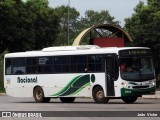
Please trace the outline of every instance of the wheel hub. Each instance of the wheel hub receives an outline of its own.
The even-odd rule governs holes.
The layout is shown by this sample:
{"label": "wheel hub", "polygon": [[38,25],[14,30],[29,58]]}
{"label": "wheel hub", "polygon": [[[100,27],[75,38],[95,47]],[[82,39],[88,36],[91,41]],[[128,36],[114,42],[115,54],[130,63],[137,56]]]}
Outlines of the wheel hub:
{"label": "wheel hub", "polygon": [[39,99],[43,96],[42,95],[41,91],[37,91],[37,92],[36,96],[38,100]]}
{"label": "wheel hub", "polygon": [[101,99],[105,96],[104,95],[103,91],[101,91],[97,92],[97,96],[96,94],[98,100],[103,100]]}

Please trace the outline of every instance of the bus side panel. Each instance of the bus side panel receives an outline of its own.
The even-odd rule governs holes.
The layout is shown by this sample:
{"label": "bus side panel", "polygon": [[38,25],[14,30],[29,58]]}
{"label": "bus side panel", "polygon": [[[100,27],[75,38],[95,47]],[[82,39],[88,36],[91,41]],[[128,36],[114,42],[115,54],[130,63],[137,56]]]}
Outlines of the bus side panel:
{"label": "bus side panel", "polygon": [[45,92],[45,96],[48,97],[92,97],[92,89],[94,85],[98,84],[105,88],[104,79],[104,73],[95,73],[97,74],[91,73],[80,73],[78,74],[63,74],[56,75],[55,73],[53,80],[53,86],[51,88],[47,87],[45,87],[43,88]]}
{"label": "bus side panel", "polygon": [[[37,83],[33,83],[30,81],[29,83],[29,81],[24,83],[25,79],[24,81],[25,78],[26,80],[26,75],[6,75],[4,78],[4,85],[6,92],[7,95],[15,97],[33,97],[33,89],[36,84]],[[27,78],[33,78],[33,74],[32,76],[29,77],[29,75]],[[19,80],[19,79],[23,79],[23,80]]]}
{"label": "bus side panel", "polygon": [[4,85],[5,91],[7,95],[15,97],[14,96],[14,84],[11,78],[12,78],[12,75],[7,75],[9,76],[4,76]]}
{"label": "bus side panel", "polygon": [[6,94],[11,96],[18,97],[33,97],[33,93],[34,87],[38,86],[42,87],[45,97],[61,97],[59,96],[68,97],[92,97],[92,89],[94,86],[95,85],[101,85],[104,90],[104,91],[106,95],[105,86],[105,74],[103,73],[78,73],[74,74],[49,74],[29,75],[9,75],[5,76],[4,81],[5,82]]}
{"label": "bus side panel", "polygon": [[14,88],[14,96],[17,97],[33,97],[33,87],[16,87],[18,88]]}
{"label": "bus side panel", "polygon": [[14,94],[14,88],[10,88],[9,87],[5,88],[5,90],[6,94],[10,96],[15,97]]}
{"label": "bus side panel", "polygon": [[122,83],[121,79],[117,79],[119,80],[114,81],[115,93],[115,97],[121,97],[121,91],[120,91],[122,87],[121,84]]}
{"label": "bus side panel", "polygon": [[106,74],[102,73],[80,73],[76,74],[61,74],[57,75],[55,74],[53,79],[51,80],[55,82],[52,83],[52,87],[44,87],[45,95],[47,97],[60,97],[58,96],[65,97],[92,97],[92,89],[94,85],[98,84],[105,88],[104,79],[105,81],[104,76]]}

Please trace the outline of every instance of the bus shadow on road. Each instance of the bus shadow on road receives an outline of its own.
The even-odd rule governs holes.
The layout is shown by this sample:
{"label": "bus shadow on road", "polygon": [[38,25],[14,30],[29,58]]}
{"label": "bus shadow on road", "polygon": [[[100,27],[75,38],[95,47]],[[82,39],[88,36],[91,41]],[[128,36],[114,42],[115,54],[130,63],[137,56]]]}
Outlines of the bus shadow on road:
{"label": "bus shadow on road", "polygon": [[76,101],[72,103],[63,103],[60,101],[52,101],[48,103],[37,103],[33,101],[19,101],[15,102],[10,102],[13,103],[19,103],[30,104],[34,103],[32,104],[51,104],[49,105],[54,104],[68,104],[69,105],[80,104],[84,105],[82,104],[89,104],[87,105],[91,104],[89,105],[93,104],[96,105],[94,104],[101,105],[119,105],[124,104],[129,105],[144,104],[160,104],[160,102],[156,101],[143,101],[145,102],[141,101],[138,101],[134,103],[126,103],[122,101],[114,102],[116,101],[111,101],[107,103],[101,103],[89,102],[85,101],[87,102],[81,101]]}

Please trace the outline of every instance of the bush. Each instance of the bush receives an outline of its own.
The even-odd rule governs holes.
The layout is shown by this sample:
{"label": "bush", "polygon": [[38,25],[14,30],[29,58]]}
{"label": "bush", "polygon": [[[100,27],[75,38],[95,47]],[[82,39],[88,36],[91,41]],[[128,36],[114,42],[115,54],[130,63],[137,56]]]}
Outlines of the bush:
{"label": "bush", "polygon": [[160,88],[160,73],[159,73],[156,80],[156,86],[159,90]]}
{"label": "bush", "polygon": [[8,52],[3,52],[5,53],[0,54],[0,92],[4,92],[4,86],[3,73],[3,64],[4,54]]}

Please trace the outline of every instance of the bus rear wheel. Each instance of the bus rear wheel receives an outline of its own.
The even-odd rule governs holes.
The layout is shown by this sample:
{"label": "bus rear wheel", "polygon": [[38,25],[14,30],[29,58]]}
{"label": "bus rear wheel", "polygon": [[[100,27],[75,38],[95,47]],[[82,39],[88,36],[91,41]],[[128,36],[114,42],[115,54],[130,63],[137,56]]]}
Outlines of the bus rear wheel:
{"label": "bus rear wheel", "polygon": [[107,103],[109,100],[109,98],[105,97],[104,92],[102,88],[103,87],[96,87],[93,91],[93,98],[96,103]]}
{"label": "bus rear wheel", "polygon": [[74,102],[75,98],[76,97],[60,97],[61,102],[66,103],[70,103]]}
{"label": "bus rear wheel", "polygon": [[139,98],[136,96],[129,96],[127,97],[122,97],[122,100],[126,103],[133,103]]}
{"label": "bus rear wheel", "polygon": [[42,88],[40,87],[36,87],[34,90],[33,94],[34,98],[37,103],[48,103],[49,102],[51,98],[48,98],[44,97],[44,93]]}

